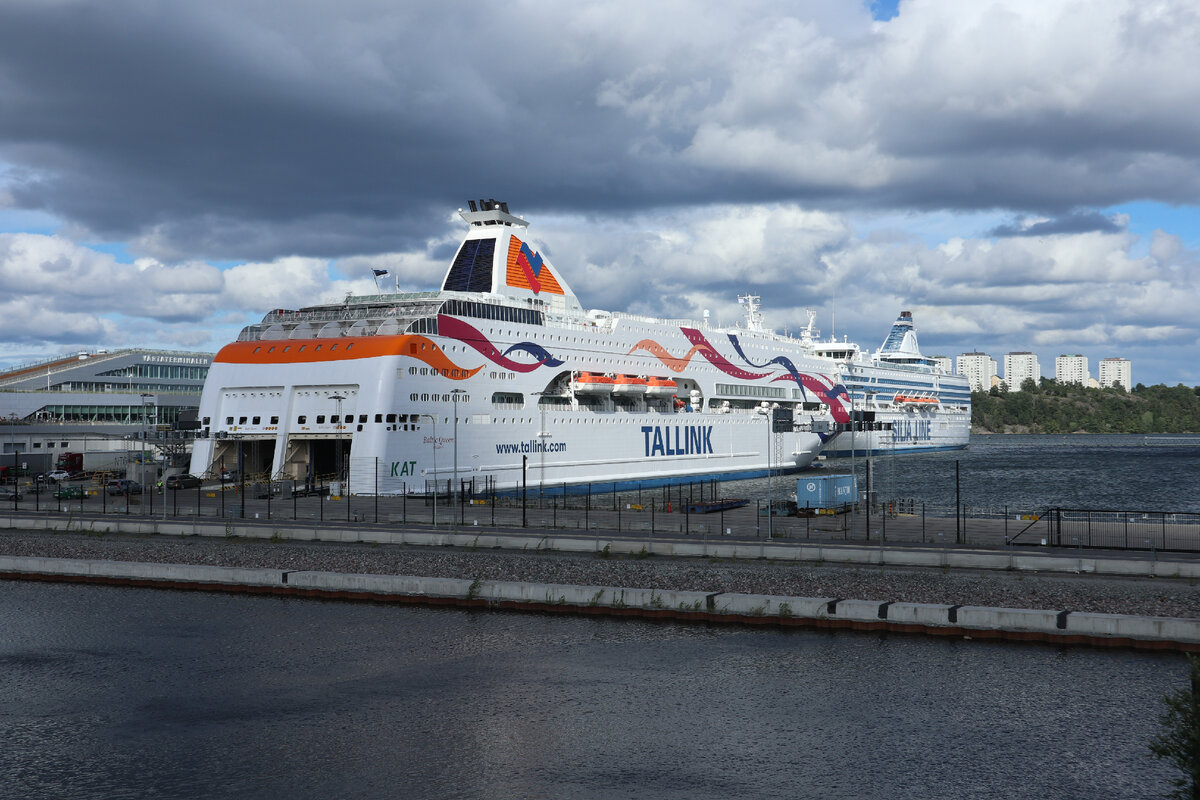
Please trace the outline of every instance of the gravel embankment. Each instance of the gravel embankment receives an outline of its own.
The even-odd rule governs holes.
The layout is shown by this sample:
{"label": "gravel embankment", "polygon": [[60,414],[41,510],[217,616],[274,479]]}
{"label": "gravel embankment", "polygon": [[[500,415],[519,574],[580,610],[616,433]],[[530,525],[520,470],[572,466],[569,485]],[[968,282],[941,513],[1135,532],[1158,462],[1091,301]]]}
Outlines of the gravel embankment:
{"label": "gravel embankment", "polygon": [[827,597],[1098,612],[1200,619],[1200,584],[1183,580],[887,567],[790,564],[760,562],[583,556],[566,554],[432,549],[413,547],[191,538],[104,536],[9,531],[0,533],[0,555],[74,558],[441,577],[691,591],[750,593],[805,597]]}

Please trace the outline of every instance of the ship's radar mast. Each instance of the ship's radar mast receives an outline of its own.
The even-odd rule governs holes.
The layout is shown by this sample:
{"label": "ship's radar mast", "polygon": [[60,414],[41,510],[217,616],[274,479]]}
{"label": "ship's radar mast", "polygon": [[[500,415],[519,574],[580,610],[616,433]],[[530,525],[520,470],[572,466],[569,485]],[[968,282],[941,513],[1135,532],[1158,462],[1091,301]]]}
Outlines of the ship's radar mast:
{"label": "ship's radar mast", "polygon": [[762,323],[762,316],[759,310],[761,300],[760,296],[754,295],[738,296],[738,302],[746,307],[746,329],[750,331],[760,331],[764,330]]}
{"label": "ship's radar mast", "polygon": [[808,322],[805,328],[801,332],[801,343],[810,347],[816,342],[816,338],[819,333],[815,326],[816,313],[815,309],[807,308],[804,311],[808,318]]}

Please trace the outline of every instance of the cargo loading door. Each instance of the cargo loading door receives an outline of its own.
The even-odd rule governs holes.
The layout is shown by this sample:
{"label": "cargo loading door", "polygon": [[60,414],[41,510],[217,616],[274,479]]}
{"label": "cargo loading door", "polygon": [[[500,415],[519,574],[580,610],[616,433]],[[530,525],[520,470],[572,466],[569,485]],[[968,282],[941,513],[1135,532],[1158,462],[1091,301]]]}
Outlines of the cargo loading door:
{"label": "cargo loading door", "polygon": [[210,471],[211,475],[218,475],[225,470],[237,470],[249,479],[267,479],[271,472],[276,445],[274,437],[258,439],[228,439],[220,440],[215,447]]}
{"label": "cargo loading door", "polygon": [[293,437],[288,440],[285,459],[282,470],[288,477],[306,484],[325,483],[334,480],[344,480],[350,461],[352,442],[350,438],[335,439],[329,438],[312,439]]}

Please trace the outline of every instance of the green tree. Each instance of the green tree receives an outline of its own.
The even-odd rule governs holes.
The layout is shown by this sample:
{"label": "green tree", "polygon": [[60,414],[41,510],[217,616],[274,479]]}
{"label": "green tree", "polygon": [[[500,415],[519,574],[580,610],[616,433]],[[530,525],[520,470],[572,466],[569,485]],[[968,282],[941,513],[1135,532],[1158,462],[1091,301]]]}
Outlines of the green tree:
{"label": "green tree", "polygon": [[1171,783],[1175,788],[1167,797],[1182,800],[1200,800],[1200,660],[1189,654],[1190,686],[1167,695],[1163,700],[1167,708],[1160,718],[1163,731],[1152,738],[1150,748],[1152,755],[1158,760],[1166,759],[1176,767],[1182,774],[1172,779]]}

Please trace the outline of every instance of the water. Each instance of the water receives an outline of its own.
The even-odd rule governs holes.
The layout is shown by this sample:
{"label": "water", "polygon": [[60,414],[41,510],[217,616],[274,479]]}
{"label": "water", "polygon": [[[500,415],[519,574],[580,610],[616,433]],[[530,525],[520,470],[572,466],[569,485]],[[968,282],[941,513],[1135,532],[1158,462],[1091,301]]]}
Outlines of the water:
{"label": "water", "polygon": [[[906,498],[933,506],[955,506],[955,463],[959,465],[959,485],[964,506],[995,509],[1005,506],[1033,511],[1051,507],[1200,513],[1200,435],[1145,436],[1141,435],[975,435],[966,450],[903,456],[871,457],[872,485],[882,499]],[[759,497],[766,494],[766,480],[729,482],[722,487],[723,496]],[[777,496],[793,495],[795,476],[776,478]],[[830,470],[850,470],[850,459],[829,460]],[[861,489],[865,489],[865,459],[856,459]]]}
{"label": "water", "polygon": [[1146,742],[1157,729],[1160,695],[1185,683],[1186,663],[1176,656],[863,634],[721,628],[635,621],[491,613],[108,587],[0,582],[0,797],[167,798],[284,797],[577,798],[1074,798],[1162,796],[1172,771],[1147,756]]}

